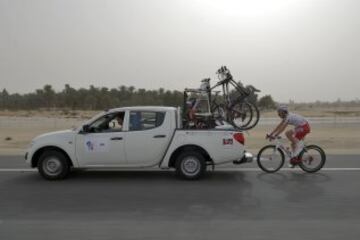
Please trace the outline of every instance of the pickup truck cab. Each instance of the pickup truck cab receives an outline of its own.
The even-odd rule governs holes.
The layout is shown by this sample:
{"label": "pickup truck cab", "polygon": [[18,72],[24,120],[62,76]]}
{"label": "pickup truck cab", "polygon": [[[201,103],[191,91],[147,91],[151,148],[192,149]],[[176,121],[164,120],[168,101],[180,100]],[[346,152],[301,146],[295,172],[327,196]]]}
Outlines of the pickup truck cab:
{"label": "pickup truck cab", "polygon": [[227,127],[220,127],[225,129],[183,129],[180,109],[172,107],[125,107],[105,111],[88,120],[85,124],[75,129],[48,133],[39,136],[33,139],[25,156],[26,162],[33,168],[38,168],[40,174],[45,178],[50,180],[61,179],[67,177],[71,169],[130,168],[156,167],[162,169],[175,168],[177,174],[187,179],[196,179],[201,177],[206,170],[206,166],[231,162],[240,163],[250,161],[252,157],[245,153],[243,133]]}

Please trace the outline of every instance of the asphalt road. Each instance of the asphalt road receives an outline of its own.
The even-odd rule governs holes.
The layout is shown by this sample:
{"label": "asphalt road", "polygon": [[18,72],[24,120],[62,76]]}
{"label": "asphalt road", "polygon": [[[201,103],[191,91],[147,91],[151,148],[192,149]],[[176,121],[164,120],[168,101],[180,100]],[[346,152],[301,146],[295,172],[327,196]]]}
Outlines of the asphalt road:
{"label": "asphalt road", "polygon": [[22,157],[0,156],[0,239],[156,239],[324,239],[359,239],[360,233],[360,157],[353,155],[347,156],[329,156],[325,170],[315,174],[307,174],[300,171],[285,170],[275,174],[266,174],[256,170],[256,164],[239,166],[228,172],[229,166],[208,174],[200,181],[185,181],[175,178],[172,171],[79,171],[72,173],[69,179],[56,182],[45,181],[35,172],[16,170],[25,168]]}

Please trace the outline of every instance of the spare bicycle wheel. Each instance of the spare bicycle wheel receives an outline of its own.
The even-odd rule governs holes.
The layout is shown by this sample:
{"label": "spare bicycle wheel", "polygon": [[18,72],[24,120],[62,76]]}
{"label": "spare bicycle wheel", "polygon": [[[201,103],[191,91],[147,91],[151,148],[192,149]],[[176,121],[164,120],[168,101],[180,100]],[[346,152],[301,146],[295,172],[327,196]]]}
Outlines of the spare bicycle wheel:
{"label": "spare bicycle wheel", "polygon": [[259,110],[256,105],[255,105],[251,103],[247,103],[251,106],[252,112],[252,118],[249,124],[242,129],[247,130],[254,128],[258,123],[260,119],[260,114]]}
{"label": "spare bicycle wheel", "polygon": [[253,112],[251,104],[247,102],[240,102],[233,104],[230,110],[229,108],[229,120],[233,126],[237,128],[243,130],[247,130],[251,128],[248,128],[248,127],[252,120],[253,116]]}

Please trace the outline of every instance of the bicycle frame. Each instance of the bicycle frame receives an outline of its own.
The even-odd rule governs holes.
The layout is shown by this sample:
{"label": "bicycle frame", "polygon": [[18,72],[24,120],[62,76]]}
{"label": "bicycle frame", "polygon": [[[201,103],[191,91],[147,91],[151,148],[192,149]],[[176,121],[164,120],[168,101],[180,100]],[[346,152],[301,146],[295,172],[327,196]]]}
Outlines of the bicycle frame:
{"label": "bicycle frame", "polygon": [[231,105],[230,92],[229,86],[231,85],[232,86],[240,93],[240,96],[238,97],[240,100],[244,100],[246,97],[250,96],[250,92],[245,88],[241,86],[241,85],[234,81],[232,77],[228,77],[224,80],[222,80],[218,82],[212,87],[211,87],[208,92],[210,98],[211,94],[211,92],[216,88],[220,86],[222,86],[222,91],[224,95],[224,99],[227,106],[229,106]]}
{"label": "bicycle frame", "polygon": [[[258,90],[252,86],[248,88],[243,87],[241,83],[237,83],[233,78],[229,70],[225,67],[221,67],[218,71],[220,82],[219,80],[214,86],[209,88],[208,91],[208,95],[211,106],[212,104],[211,108],[214,109],[213,105],[214,106],[219,105],[216,101],[212,101],[211,96],[212,91],[216,88],[220,86],[222,87],[223,97],[224,102],[225,118],[227,120],[229,120],[230,115],[233,108],[235,104],[240,102],[242,103],[247,101],[245,100],[255,92],[260,91]],[[231,98],[230,89],[231,85],[236,91],[236,92],[240,94],[234,99]],[[223,78],[222,81],[220,78]]]}
{"label": "bicycle frame", "polygon": [[[286,154],[287,158],[292,158],[292,151],[291,151],[286,147],[285,146],[283,142],[281,141],[282,137],[279,136],[274,139],[275,141],[275,148],[278,149],[282,150],[285,154]],[[300,141],[303,146],[303,150],[305,146],[303,141]]]}

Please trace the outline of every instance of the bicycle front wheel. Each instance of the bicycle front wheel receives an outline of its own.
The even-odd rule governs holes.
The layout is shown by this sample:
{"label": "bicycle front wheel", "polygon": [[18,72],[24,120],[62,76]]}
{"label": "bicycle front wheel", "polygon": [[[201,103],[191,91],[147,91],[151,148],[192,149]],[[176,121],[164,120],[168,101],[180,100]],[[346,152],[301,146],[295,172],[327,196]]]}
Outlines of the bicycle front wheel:
{"label": "bicycle front wheel", "polygon": [[300,164],[299,162],[299,167],[306,172],[311,173],[313,173],[319,171],[324,165],[326,160],[326,156],[324,151],[318,146],[314,145],[310,145],[303,148],[305,149],[300,153],[299,157],[301,160]]}
{"label": "bicycle front wheel", "polygon": [[285,156],[282,150],[281,150],[274,145],[267,145],[260,150],[257,157],[257,163],[260,168],[264,171],[269,173],[273,173],[279,170],[284,164],[285,160]]}

